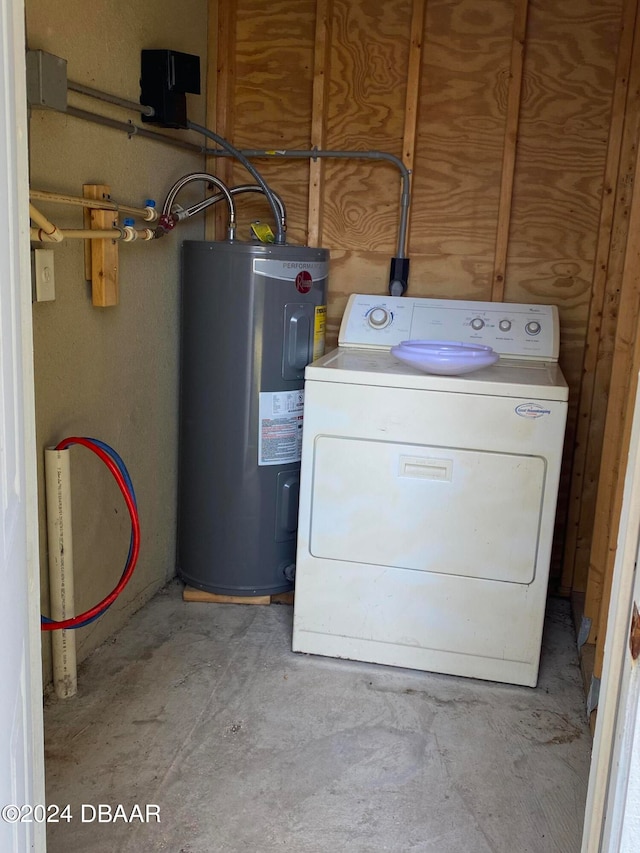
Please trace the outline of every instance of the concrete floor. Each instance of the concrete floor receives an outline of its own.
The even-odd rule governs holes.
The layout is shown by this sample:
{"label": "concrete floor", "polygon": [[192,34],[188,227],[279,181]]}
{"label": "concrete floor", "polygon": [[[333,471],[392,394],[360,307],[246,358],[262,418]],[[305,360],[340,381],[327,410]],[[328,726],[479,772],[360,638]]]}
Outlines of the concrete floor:
{"label": "concrete floor", "polygon": [[[48,853],[202,853],[291,851],[295,853],[366,853],[426,851],[441,853],[575,853],[579,850],[591,746],[568,603],[554,599],[549,604],[539,685],[533,689],[351,662],[295,655],[290,650],[292,607],[283,605],[259,606],[182,603],[180,583],[173,582],[135,616],[117,637],[100,648],[79,669],[79,696],[69,701],[48,700],[45,710],[48,803],[71,806],[71,821],[48,825]],[[135,823],[89,821],[100,803],[139,817],[133,806],[158,805],[161,822]]]}

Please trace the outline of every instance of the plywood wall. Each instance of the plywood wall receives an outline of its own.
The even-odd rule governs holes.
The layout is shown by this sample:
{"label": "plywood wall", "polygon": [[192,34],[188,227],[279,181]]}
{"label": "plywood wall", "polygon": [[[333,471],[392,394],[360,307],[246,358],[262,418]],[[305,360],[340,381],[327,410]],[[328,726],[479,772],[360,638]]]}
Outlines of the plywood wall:
{"label": "plywood wall", "polygon": [[[211,17],[223,21],[209,50],[217,55],[217,72],[210,88],[209,120],[242,149],[382,150],[398,156],[412,170],[409,246],[411,295],[558,304],[562,330],[561,365],[572,390],[554,560],[554,587],[565,593],[586,588],[616,326],[616,308],[628,226],[628,208],[638,134],[631,99],[638,90],[632,71],[636,0],[389,0],[280,0],[267,6],[255,0],[210,1]],[[392,164],[354,159],[256,161],[265,177],[287,202],[290,241],[330,247],[332,260],[328,314],[329,344],[334,343],[347,296],[352,292],[387,292],[389,260],[396,253],[401,174]],[[269,218],[265,204],[253,199],[240,210],[240,219]],[[240,167],[220,164],[236,182],[246,180]]]}

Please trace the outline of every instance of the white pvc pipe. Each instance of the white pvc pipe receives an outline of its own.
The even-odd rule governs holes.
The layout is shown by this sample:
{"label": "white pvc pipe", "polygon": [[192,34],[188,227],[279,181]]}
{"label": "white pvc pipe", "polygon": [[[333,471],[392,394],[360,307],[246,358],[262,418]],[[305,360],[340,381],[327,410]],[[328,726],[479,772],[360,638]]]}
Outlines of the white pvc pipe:
{"label": "white pvc pipe", "polygon": [[[71,516],[70,470],[70,451],[45,448],[45,469],[51,617],[55,622],[74,617],[73,554]],[[77,676],[75,630],[52,630],[53,681],[56,694],[59,698],[70,698],[77,693]]]}

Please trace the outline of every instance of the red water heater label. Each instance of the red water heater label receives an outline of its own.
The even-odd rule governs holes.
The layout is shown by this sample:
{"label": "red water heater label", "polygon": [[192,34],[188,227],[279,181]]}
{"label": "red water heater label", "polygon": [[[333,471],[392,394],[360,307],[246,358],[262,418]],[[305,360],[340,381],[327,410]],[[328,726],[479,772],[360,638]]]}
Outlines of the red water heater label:
{"label": "red water heater label", "polygon": [[297,275],[295,279],[295,284],[296,288],[300,293],[305,294],[311,290],[313,281],[310,272],[307,270],[302,270]]}

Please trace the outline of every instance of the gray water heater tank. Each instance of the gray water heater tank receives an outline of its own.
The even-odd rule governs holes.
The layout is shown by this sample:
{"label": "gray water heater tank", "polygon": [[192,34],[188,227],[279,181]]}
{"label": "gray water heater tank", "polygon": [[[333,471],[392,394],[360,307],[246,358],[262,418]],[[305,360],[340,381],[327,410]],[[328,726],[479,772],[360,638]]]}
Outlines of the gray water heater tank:
{"label": "gray water heater tank", "polygon": [[324,249],[251,243],[186,241],[182,246],[181,373],[178,531],[178,574],[186,584],[217,594],[243,596],[269,595],[293,589],[297,521],[305,365],[323,353],[329,252]]}

